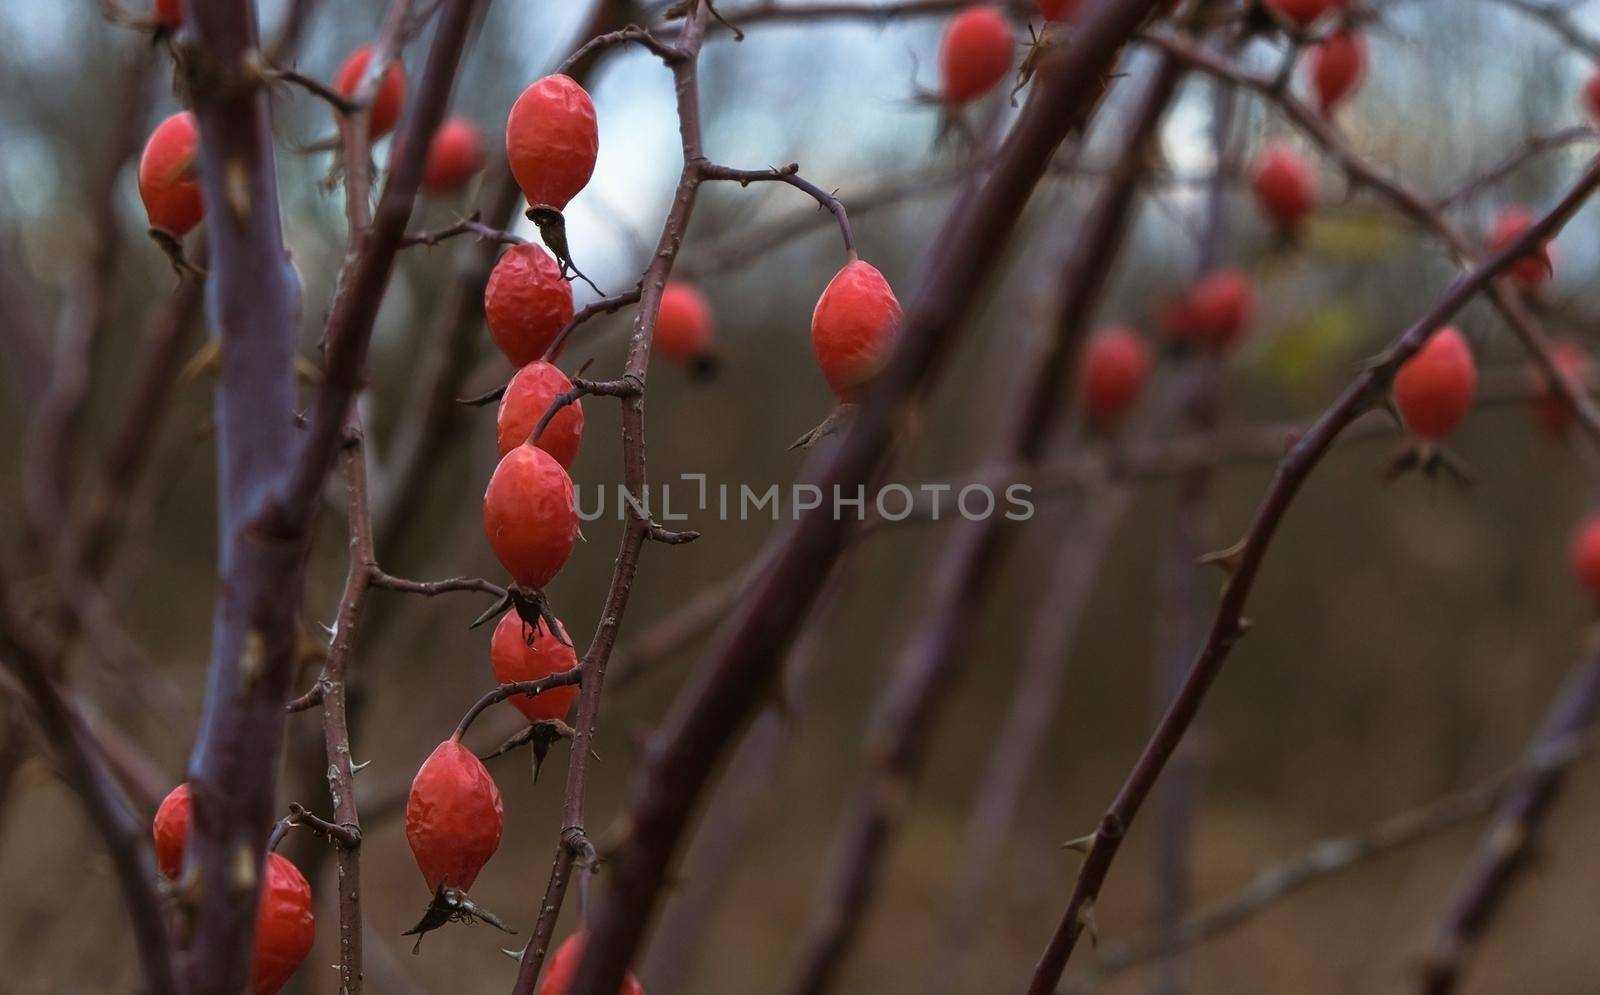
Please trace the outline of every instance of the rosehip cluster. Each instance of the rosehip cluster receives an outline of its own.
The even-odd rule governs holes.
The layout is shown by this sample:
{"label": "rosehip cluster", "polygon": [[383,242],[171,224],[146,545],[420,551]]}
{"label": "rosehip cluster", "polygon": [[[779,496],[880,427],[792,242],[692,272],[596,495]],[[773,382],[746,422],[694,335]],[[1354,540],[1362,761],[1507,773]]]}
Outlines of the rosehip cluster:
{"label": "rosehip cluster", "polygon": [[[316,935],[310,885],[292,862],[277,853],[268,853],[258,909],[250,986],[251,995],[274,995],[281,990],[309,954]],[[159,870],[168,878],[176,881],[182,874],[193,801],[188,783],[174,787],[158,808],[152,827]]]}

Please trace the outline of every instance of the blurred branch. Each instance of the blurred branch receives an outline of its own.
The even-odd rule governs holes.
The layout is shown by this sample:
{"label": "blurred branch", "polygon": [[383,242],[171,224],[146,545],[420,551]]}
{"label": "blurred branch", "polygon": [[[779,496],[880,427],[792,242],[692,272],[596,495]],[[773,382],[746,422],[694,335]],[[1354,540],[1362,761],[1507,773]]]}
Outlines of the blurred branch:
{"label": "blurred branch", "polygon": [[1561,792],[1570,762],[1593,744],[1585,738],[1600,711],[1600,652],[1596,652],[1573,671],[1549,707],[1525,768],[1509,787],[1509,795],[1498,805],[1496,817],[1437,927],[1416,988],[1423,995],[1448,995],[1456,990],[1468,960],[1499,912],[1516,879],[1528,865],[1551,809]]}
{"label": "blurred branch", "polygon": [[[1011,533],[1003,516],[992,515],[955,522],[943,538],[925,586],[916,584],[909,636],[894,665],[892,677],[875,702],[865,751],[863,780],[837,834],[837,847],[786,992],[804,995],[826,992],[835,985],[873,898],[886,853],[904,812],[942,701],[957,687],[961,663],[972,659],[967,642],[1004,555],[1004,541]],[[1002,464],[1029,467],[1042,459],[1046,441],[1068,407],[1078,349],[1124,242],[1155,135],[1184,71],[1177,59],[1164,58],[1150,76],[1124,133],[1118,169],[1101,191],[1062,265],[1062,292],[1050,330],[1020,365],[1020,379],[996,434],[981,450]]]}
{"label": "blurred branch", "polygon": [[1521,238],[1456,279],[1427,313],[1407,330],[1381,358],[1368,366],[1323,413],[1283,459],[1242,540],[1220,556],[1230,575],[1205,640],[1197,652],[1182,685],[1090,839],[1084,863],[1062,918],[1035,971],[1028,995],[1052,995],[1081,932],[1093,924],[1095,904],[1119,848],[1136,815],[1189,728],[1234,645],[1249,627],[1242,614],[1271,540],[1302,486],[1341,434],[1359,415],[1380,402],[1398,367],[1418,351],[1429,337],[1477,294],[1490,286],[1503,270],[1554,234],[1600,185],[1600,160],[1595,160],[1549,213],[1538,219]]}
{"label": "blurred branch", "polygon": [[1552,151],[1562,150],[1577,144],[1600,141],[1600,133],[1587,126],[1577,126],[1544,135],[1533,135],[1526,139],[1518,149],[1501,162],[1486,172],[1470,179],[1435,202],[1436,209],[1443,212],[1473,198],[1486,189],[1498,185],[1533,159]]}
{"label": "blurred branch", "polygon": [[1104,944],[1100,957],[1081,975],[1069,977],[1065,989],[1075,995],[1091,992],[1127,970],[1177,949],[1188,949],[1236,929],[1310,886],[1364,866],[1395,851],[1422,843],[1490,813],[1530,778],[1568,770],[1572,765],[1593,757],[1598,742],[1591,734],[1542,745],[1525,764],[1375,824],[1362,832],[1321,840],[1298,854],[1261,868],[1244,887],[1195,911],[1172,935],[1152,934],[1124,942]]}
{"label": "blurred branch", "polygon": [[1531,0],[1489,0],[1489,2],[1514,10],[1543,25],[1556,34],[1566,43],[1593,61],[1600,61],[1600,41],[1591,36],[1579,26],[1570,9],[1557,4],[1538,2]]}
{"label": "blurred branch", "polygon": [[[675,704],[640,771],[626,818],[630,836],[614,863],[609,887],[591,916],[585,954],[570,995],[608,995],[617,988],[664,883],[671,858],[720,755],[753,712],[825,580],[855,530],[850,523],[815,509],[800,516],[775,544],[770,564],[748,590],[717,648]],[[1125,43],[1156,5],[1153,0],[1094,6],[1069,44],[1041,67],[1031,94],[987,177],[970,185],[931,244],[935,248],[916,281],[893,357],[862,403],[854,421],[813,478],[825,493],[853,493],[876,473],[890,447],[905,400],[927,389],[958,336],[964,320],[1060,143],[1087,120],[1102,89],[1100,83]],[[654,310],[648,284],[644,314]]]}
{"label": "blurred branch", "polygon": [[[739,8],[719,9],[721,23],[711,26],[711,31],[732,31],[758,25],[776,25],[831,21],[836,22],[862,21],[881,24],[897,21],[944,16],[977,4],[979,0],[890,0],[886,2],[847,0],[816,2],[779,2],[775,0],[763,0]],[[1036,6],[1027,0],[1002,0],[995,4],[1019,19],[1037,17]],[[667,37],[675,33],[673,25],[658,30],[656,34]]]}

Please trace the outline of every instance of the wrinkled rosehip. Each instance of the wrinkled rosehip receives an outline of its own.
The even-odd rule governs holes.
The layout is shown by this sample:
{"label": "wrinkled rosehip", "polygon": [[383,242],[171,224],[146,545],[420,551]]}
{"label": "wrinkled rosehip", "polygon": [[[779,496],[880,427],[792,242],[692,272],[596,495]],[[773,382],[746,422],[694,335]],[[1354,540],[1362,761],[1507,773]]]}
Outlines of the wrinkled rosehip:
{"label": "wrinkled rosehip", "polygon": [[503,806],[498,788],[481,761],[460,743],[448,739],[439,745],[421,766],[411,786],[406,813],[406,836],[418,865],[430,891],[445,886],[467,891],[497,848],[503,831]]}
{"label": "wrinkled rosehip", "polygon": [[[491,663],[496,681],[503,684],[537,680],[571,670],[577,665],[576,650],[543,626],[536,628],[527,623],[515,612],[508,612],[498,623],[491,640]],[[532,722],[565,718],[579,690],[575,685],[548,689],[535,696],[517,695],[509,700]],[[559,630],[562,637],[567,635],[563,625]]]}
{"label": "wrinkled rosehip", "polygon": [[[587,937],[586,933],[580,932],[568,936],[550,957],[538,995],[566,995],[576,975],[582,956]],[[617,995],[644,995],[644,989],[633,973],[628,971]]]}
{"label": "wrinkled rosehip", "polygon": [[506,148],[512,174],[530,205],[550,207],[559,212],[587,184],[594,170],[598,149],[598,131],[594,107],[588,94],[576,81],[564,75],[551,75],[538,80],[525,89],[514,104],[507,121]]}
{"label": "wrinkled rosehip", "polygon": [[[502,457],[519,445],[532,441],[529,437],[556,397],[572,389],[571,381],[555,366],[540,359],[523,366],[513,375],[500,402],[497,417],[497,444]],[[575,401],[560,410],[552,417],[535,445],[552,455],[564,469],[570,469],[578,454],[583,433],[584,417],[581,401]]]}
{"label": "wrinkled rosehip", "polygon": [[267,858],[265,879],[258,909],[251,987],[252,995],[276,995],[290,979],[307,957],[314,943],[315,931],[311,888],[303,875],[293,863],[281,855],[272,852]]}
{"label": "wrinkled rosehip", "polygon": [[492,271],[485,290],[485,314],[492,339],[514,366],[522,367],[541,358],[574,314],[572,290],[569,282],[561,277],[560,268],[554,258],[538,245],[527,243],[513,246],[502,255]]}
{"label": "wrinkled rosehip", "polygon": [[483,511],[485,531],[493,552],[517,584],[540,589],[558,574],[573,550],[579,534],[573,485],[565,470],[548,452],[525,443],[514,448],[502,458],[487,486]]}

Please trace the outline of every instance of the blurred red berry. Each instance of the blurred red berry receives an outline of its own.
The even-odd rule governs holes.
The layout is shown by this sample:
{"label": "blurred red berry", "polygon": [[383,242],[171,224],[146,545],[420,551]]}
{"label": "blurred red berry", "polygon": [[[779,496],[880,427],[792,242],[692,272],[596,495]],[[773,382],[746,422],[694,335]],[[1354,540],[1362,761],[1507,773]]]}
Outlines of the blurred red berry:
{"label": "blurred red berry", "polygon": [[1600,119],[1600,68],[1595,68],[1585,82],[1582,91],[1582,100],[1585,109],[1593,118]]}
{"label": "blurred red berry", "polygon": [[[529,437],[556,397],[573,388],[571,382],[555,365],[537,360],[524,366],[513,375],[499,404],[497,419],[497,442],[500,454],[504,456],[519,445],[530,441]],[[584,421],[581,401],[574,401],[557,412],[546,426],[536,445],[554,457],[564,469],[570,469],[577,456],[581,443]]]}
{"label": "blurred red berry", "polygon": [[1279,230],[1293,233],[1315,207],[1318,192],[1318,179],[1312,168],[1298,152],[1288,145],[1275,143],[1264,148],[1257,159],[1252,176],[1252,186],[1259,208]]}
{"label": "blurred red berry", "polygon": [[1310,26],[1326,12],[1339,6],[1337,0],[1264,0],[1265,4],[1288,22],[1302,29]]}
{"label": "blurred red berry", "polygon": [[[368,139],[375,141],[391,131],[400,118],[406,100],[407,78],[403,65],[397,59],[388,67],[370,106],[368,116]],[[367,70],[372,54],[372,45],[363,45],[348,56],[335,77],[335,88],[346,97],[354,97]]]}
{"label": "blurred red berry", "polygon": [[694,286],[680,282],[669,282],[663,290],[654,335],[653,344],[666,359],[682,365],[691,365],[705,363],[712,355],[713,321],[710,306],[702,294]]}
{"label": "blurred red berry", "polygon": [[542,589],[562,569],[580,534],[572,482],[558,461],[544,450],[523,443],[502,457],[487,486],[483,509],[485,533],[496,556],[518,585]]}
{"label": "blurred red berry", "polygon": [[167,28],[175,29],[181,26],[183,19],[183,0],[155,0],[153,11],[155,19],[159,24]]}
{"label": "blurred red berry", "polygon": [[[504,615],[494,631],[491,643],[491,662],[495,679],[502,684],[537,680],[573,669],[577,664],[576,651],[543,626],[536,630],[513,611]],[[532,722],[565,718],[578,691],[576,685],[550,689],[534,696],[519,695],[511,697],[510,702]],[[559,631],[564,639],[567,632],[563,625]]]}
{"label": "blurred red berry", "polygon": [[1582,521],[1573,536],[1571,547],[1572,568],[1575,577],[1588,595],[1600,603],[1600,512],[1591,512]]}
{"label": "blurred red berry", "polygon": [[[579,932],[568,936],[550,957],[537,995],[566,995],[577,973],[586,939],[586,933]],[[628,971],[617,995],[644,995],[644,989],[633,973]]]}
{"label": "blurred red berry", "polygon": [[146,209],[150,226],[180,237],[194,228],[203,217],[202,195],[198,177],[198,127],[195,115],[186,111],[174,114],[162,121],[148,139],[140,161],[138,176],[139,193]]}
{"label": "blurred red berry", "polygon": [[1129,411],[1138,400],[1149,377],[1151,366],[1150,354],[1141,337],[1132,328],[1117,326],[1097,331],[1085,345],[1078,369],[1079,389],[1085,411],[1091,422],[1103,427],[1118,420]]}
{"label": "blurred red berry", "polygon": [[425,163],[421,188],[428,194],[437,196],[463,187],[483,168],[485,157],[481,132],[471,120],[454,116],[442,123],[431,141]]}
{"label": "blurred red berry", "polygon": [[557,262],[540,246],[530,243],[514,245],[502,255],[492,271],[485,290],[485,315],[493,341],[513,365],[521,367],[540,359],[574,314],[572,287],[561,275]]}
{"label": "blurred red berry", "polygon": [[442,742],[422,765],[412,783],[406,810],[406,836],[423,877],[431,891],[443,885],[468,891],[483,867],[497,849],[503,830],[503,804],[498,788],[482,762],[472,752],[453,739]]}
{"label": "blurred red berry", "polygon": [[1256,300],[1254,285],[1248,274],[1236,269],[1223,269],[1200,279],[1176,299],[1164,302],[1157,310],[1158,323],[1170,338],[1179,343],[1220,351],[1230,350],[1240,344],[1255,318]]}
{"label": "blurred red berry", "polygon": [[1394,400],[1405,423],[1414,435],[1427,442],[1438,444],[1454,432],[1471,409],[1477,385],[1476,366],[1470,349],[1461,333],[1453,327],[1447,326],[1436,331],[1416,354],[1401,366],[1394,379]]}
{"label": "blurred red berry", "polygon": [[1364,78],[1367,64],[1367,47],[1364,39],[1359,33],[1344,31],[1330,36],[1314,47],[1310,55],[1309,72],[1320,110],[1326,116],[1330,115],[1355,92]]}
{"label": "blurred red berry", "polygon": [[[1576,418],[1576,412],[1557,390],[1537,364],[1529,361],[1526,368],[1526,378],[1531,394],[1531,410],[1536,420],[1546,433],[1557,439],[1565,438]],[[1586,390],[1593,373],[1593,365],[1587,352],[1579,343],[1569,340],[1562,340],[1551,344],[1551,355],[1558,369],[1578,390]]]}
{"label": "blurred red berry", "polygon": [[814,349],[822,372],[841,401],[853,401],[864,384],[879,372],[886,361],[902,316],[900,305],[888,283],[876,268],[857,259],[849,263],[836,274],[820,296],[812,317],[812,337]]}
{"label": "blurred red berry", "polygon": [[[1543,242],[1527,255],[1512,263],[1504,272],[1518,286],[1527,291],[1536,291],[1552,276],[1553,264],[1548,242]],[[1496,218],[1486,247],[1490,254],[1498,253],[1508,248],[1526,233],[1535,220],[1531,212],[1520,206],[1511,206],[1502,210]]]}
{"label": "blurred red berry", "polygon": [[1011,71],[1015,49],[1015,39],[1011,26],[999,9],[991,6],[980,6],[966,9],[951,19],[946,28],[940,48],[941,92],[946,104],[959,106],[990,92]]}
{"label": "blurred red berry", "polygon": [[267,858],[265,879],[258,909],[251,988],[252,995],[276,995],[307,957],[314,943],[315,931],[311,889],[305,877],[290,860],[272,852]]}
{"label": "blurred red berry", "polygon": [[598,149],[598,130],[593,102],[582,86],[566,75],[551,75],[529,84],[514,104],[507,120],[506,145],[511,171],[530,205],[550,207],[559,212],[587,184],[594,170]]}
{"label": "blurred red berry", "polygon": [[186,840],[192,812],[192,802],[189,785],[185,782],[178,785],[163,799],[154,817],[152,828],[157,862],[160,872],[169,879],[176,880],[181,874]]}
{"label": "blurred red berry", "polygon": [[1062,22],[1071,19],[1076,13],[1081,4],[1081,0],[1038,0],[1038,7],[1042,16],[1050,21]]}

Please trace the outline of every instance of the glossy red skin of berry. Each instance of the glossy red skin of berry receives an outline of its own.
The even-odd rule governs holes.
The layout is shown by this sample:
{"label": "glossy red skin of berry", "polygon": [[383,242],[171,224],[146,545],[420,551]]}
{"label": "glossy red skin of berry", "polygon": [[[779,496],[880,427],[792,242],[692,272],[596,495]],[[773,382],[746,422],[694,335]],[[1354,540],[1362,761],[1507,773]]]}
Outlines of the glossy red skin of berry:
{"label": "glossy red skin of berry", "polygon": [[[1566,437],[1576,419],[1576,413],[1569,403],[1557,392],[1539,367],[1531,361],[1526,366],[1525,378],[1531,394],[1530,409],[1537,423],[1552,438],[1561,439]],[[1593,374],[1593,364],[1588,354],[1580,344],[1570,340],[1562,340],[1552,344],[1550,352],[1557,367],[1576,388],[1585,389]]]}
{"label": "glossy red skin of berry", "polygon": [[441,884],[467,891],[497,848],[503,832],[503,804],[498,788],[481,761],[457,741],[447,740],[437,747],[420,768],[411,787],[406,814],[406,836],[429,890],[436,890]]}
{"label": "glossy red skin of berry", "polygon": [[1081,0],[1038,0],[1038,7],[1042,16],[1049,21],[1062,22],[1071,19],[1076,13],[1081,4]]}
{"label": "glossy red skin of berry", "polygon": [[[518,446],[529,441],[529,437],[556,397],[572,388],[571,381],[554,365],[537,360],[524,366],[513,375],[500,402],[497,417],[497,444],[502,457]],[[569,471],[580,450],[584,421],[581,400],[564,407],[551,418],[536,445],[554,457],[563,468]]]}
{"label": "glossy red skin of berry", "polygon": [[[537,680],[570,670],[578,664],[575,649],[565,644],[543,625],[535,631],[514,611],[505,614],[494,631],[490,648],[492,668],[497,681],[502,684]],[[509,700],[532,722],[565,718],[579,690],[575,685],[550,689],[534,696],[517,695]],[[564,625],[559,632],[566,637]],[[528,642],[527,636],[533,636],[532,644]]]}
{"label": "glossy red skin of berry", "polygon": [[1256,162],[1252,177],[1252,188],[1259,208],[1276,227],[1285,232],[1294,232],[1315,207],[1318,191],[1317,175],[1299,153],[1287,145],[1273,144],[1263,149]]}
{"label": "glossy red skin of berry", "polygon": [[1011,72],[1015,50],[1015,38],[1010,25],[997,7],[981,6],[966,9],[951,19],[946,28],[940,48],[941,94],[946,104],[957,106],[967,103],[989,92]]}
{"label": "glossy red skin of berry", "polygon": [[1211,274],[1192,285],[1181,297],[1162,306],[1158,313],[1159,323],[1170,338],[1181,343],[1221,351],[1231,350],[1241,343],[1255,318],[1256,299],[1253,281],[1246,273],[1235,269],[1224,269]]}
{"label": "glossy red skin of berry", "polygon": [[1590,512],[1574,532],[1571,544],[1571,562],[1573,574],[1588,595],[1600,604],[1600,513]]}
{"label": "glossy red skin of berry", "polygon": [[[1536,291],[1548,280],[1553,270],[1551,254],[1548,243],[1541,243],[1537,250],[1511,264],[1504,272],[1519,287],[1528,291]],[[1520,206],[1511,206],[1502,210],[1497,217],[1488,240],[1487,251],[1492,254],[1504,250],[1521,237],[1533,225],[1534,217],[1530,212]]]}
{"label": "glossy red skin of berry", "polygon": [[1321,17],[1324,13],[1339,6],[1338,0],[1265,0],[1267,6],[1294,25],[1300,28],[1308,27]]}
{"label": "glossy red skin of berry", "polygon": [[164,27],[174,29],[181,26],[183,19],[183,9],[182,0],[155,0],[153,11],[156,21]]}
{"label": "glossy red skin of berry", "polygon": [[579,526],[572,482],[560,464],[544,450],[526,444],[518,446],[502,458],[489,482],[484,501],[484,525],[489,544],[504,567],[519,585],[540,589],[556,576],[570,555],[579,535]]}
{"label": "glossy red skin of berry", "polygon": [[[375,141],[391,131],[399,119],[404,108],[407,88],[407,76],[403,66],[397,59],[389,67],[369,108],[368,121],[368,139]],[[335,88],[346,97],[353,97],[367,69],[372,53],[371,45],[364,45],[352,52],[341,66],[335,78]]]}
{"label": "glossy red skin of berry", "polygon": [[314,943],[315,931],[311,889],[305,877],[290,860],[274,852],[267,857],[266,874],[258,911],[251,987],[252,995],[275,995],[286,984],[308,955]]}
{"label": "glossy red skin of berry", "polygon": [[571,285],[561,277],[559,266],[552,256],[538,245],[526,243],[514,246],[503,254],[492,271],[485,290],[485,313],[491,336],[497,346],[514,366],[521,367],[542,358],[574,313]]}
{"label": "glossy red skin of berry", "polygon": [[880,371],[887,359],[902,318],[900,305],[888,283],[876,268],[856,259],[841,269],[822,292],[814,311],[812,321],[813,347],[823,374],[841,401],[853,402],[863,385]]}
{"label": "glossy red skin of berry", "polygon": [[1424,346],[1401,366],[1394,379],[1394,399],[1404,422],[1414,435],[1426,442],[1439,443],[1455,431],[1471,409],[1477,385],[1476,365],[1469,347],[1460,332],[1452,327],[1445,327],[1434,333]]}
{"label": "glossy red skin of berry", "polygon": [[1097,331],[1085,345],[1078,369],[1079,389],[1085,413],[1093,424],[1105,426],[1115,422],[1128,412],[1138,400],[1148,379],[1152,363],[1150,354],[1141,337],[1133,329],[1119,326]]}
{"label": "glossy red skin of berry", "polygon": [[1309,73],[1320,111],[1326,116],[1330,115],[1357,90],[1365,75],[1367,64],[1367,47],[1363,36],[1353,32],[1341,32],[1332,35],[1314,47],[1310,55]]}
{"label": "glossy red skin of berry", "polygon": [[511,170],[530,205],[547,206],[560,211],[582,190],[592,176],[597,156],[599,136],[594,106],[586,90],[570,77],[557,74],[535,81],[524,90],[510,110],[506,131],[506,148]]}
{"label": "glossy red skin of berry", "polygon": [[[587,936],[580,932],[568,936],[551,956],[545,968],[544,976],[537,995],[566,995],[577,973]],[[628,971],[617,995],[644,995],[644,989],[633,973]]]}
{"label": "glossy red skin of berry", "polygon": [[664,358],[676,363],[687,365],[704,358],[712,352],[713,322],[711,310],[703,295],[693,286],[679,282],[669,282],[663,290],[652,344]]}
{"label": "glossy red skin of berry", "polygon": [[173,115],[162,121],[148,139],[139,164],[138,187],[151,226],[181,237],[195,227],[203,217],[203,205],[196,158],[198,147],[198,128],[194,114],[185,111]]}
{"label": "glossy red skin of berry", "polygon": [[186,781],[173,789],[162,801],[153,820],[152,829],[158,868],[163,875],[175,881],[181,873],[188,829],[191,820],[192,802],[189,785]]}
{"label": "glossy red skin of berry", "polygon": [[441,124],[430,144],[424,167],[422,189],[427,193],[435,196],[456,190],[466,185],[485,165],[485,157],[482,136],[476,124],[465,118],[453,117]]}

